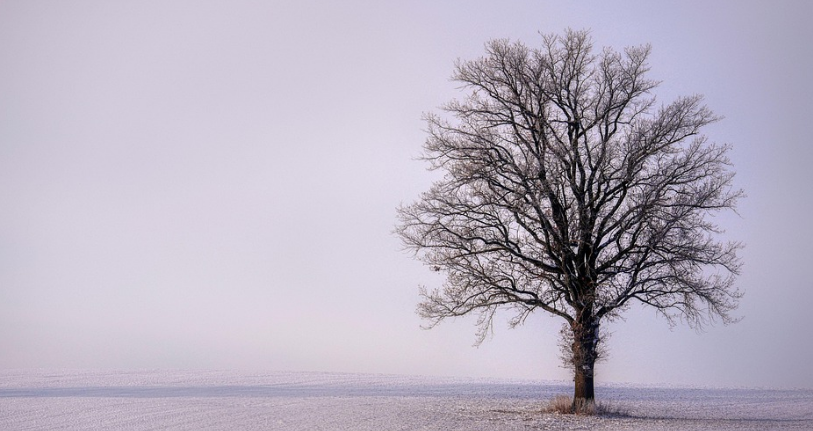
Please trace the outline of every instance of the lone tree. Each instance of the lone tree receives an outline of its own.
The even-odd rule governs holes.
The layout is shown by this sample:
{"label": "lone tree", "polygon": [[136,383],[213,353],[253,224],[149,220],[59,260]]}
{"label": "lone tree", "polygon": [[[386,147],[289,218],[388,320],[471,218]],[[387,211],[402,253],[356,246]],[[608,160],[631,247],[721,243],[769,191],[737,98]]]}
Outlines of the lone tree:
{"label": "lone tree", "polygon": [[601,347],[600,323],[616,318],[635,301],[652,306],[672,324],[682,320],[696,328],[716,319],[728,324],[742,294],[732,284],[741,267],[737,254],[740,243],[718,241],[721,231],[708,217],[722,210],[733,210],[742,191],[731,188],[733,175],[726,154],[730,146],[710,143],[700,133],[701,127],[720,119],[703,105],[701,96],[688,96],[658,107],[652,92],[658,82],[647,79],[649,46],[626,48],[622,54],[609,48],[595,54],[588,32],[568,30],[564,35],[543,35],[541,48],[530,48],[519,42],[495,40],[486,44],[486,56],[472,61],[457,61],[453,78],[469,91],[467,97],[444,105],[447,116],[427,114],[428,131],[424,159],[445,175],[413,204],[400,207],[397,233],[418,258],[447,277],[442,289],[421,290],[423,298],[417,311],[433,325],[448,317],[479,313],[478,344],[490,330],[496,310],[504,307],[516,311],[510,325],[519,325],[532,311],[541,310],[564,319],[564,335],[575,380],[574,405],[594,400],[594,368]]}

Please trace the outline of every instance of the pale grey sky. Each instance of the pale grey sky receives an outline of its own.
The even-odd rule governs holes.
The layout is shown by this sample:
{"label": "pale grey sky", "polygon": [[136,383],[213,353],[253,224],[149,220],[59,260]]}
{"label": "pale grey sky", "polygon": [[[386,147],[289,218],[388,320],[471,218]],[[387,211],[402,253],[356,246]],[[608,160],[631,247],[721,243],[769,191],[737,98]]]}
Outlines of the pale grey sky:
{"label": "pale grey sky", "polygon": [[590,28],[597,46],[653,45],[651,78],[662,80],[659,100],[702,92],[713,111],[727,118],[705,130],[712,141],[732,143],[737,184],[747,190],[739,214],[720,219],[730,238],[745,241],[740,324],[710,327],[702,335],[682,326],[672,330],[649,309],[630,309],[626,321],[611,325],[610,358],[600,365],[598,380],[699,385],[813,387],[813,338],[809,333],[813,283],[809,274],[813,202],[813,155],[806,129],[813,106],[813,7],[810,2],[708,1],[623,2],[485,1],[49,1],[0,1],[0,367],[163,368],[235,368],[567,379],[559,364],[556,337],[560,322],[539,314],[514,331],[499,324],[493,339],[475,349],[473,319],[461,318],[425,332],[415,312],[418,285],[441,281],[402,251],[393,231],[396,205],[416,199],[433,179],[416,157],[425,137],[420,115],[461,94],[449,79],[455,59],[479,57],[487,40],[504,37],[538,44],[538,33]]}

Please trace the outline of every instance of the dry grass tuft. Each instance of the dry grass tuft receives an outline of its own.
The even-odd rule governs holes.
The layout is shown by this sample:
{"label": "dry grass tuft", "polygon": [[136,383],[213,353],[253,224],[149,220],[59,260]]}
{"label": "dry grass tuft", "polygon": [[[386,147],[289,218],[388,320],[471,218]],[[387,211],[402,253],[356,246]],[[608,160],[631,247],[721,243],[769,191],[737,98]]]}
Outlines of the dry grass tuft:
{"label": "dry grass tuft", "polygon": [[572,401],[570,397],[563,395],[559,395],[548,401],[547,405],[543,408],[543,412],[547,413],[568,414],[573,414]]}
{"label": "dry grass tuft", "polygon": [[603,403],[597,403],[593,401],[580,401],[574,404],[572,398],[564,395],[559,395],[548,401],[547,405],[543,409],[543,413],[570,414],[590,416],[626,416],[627,412]]}

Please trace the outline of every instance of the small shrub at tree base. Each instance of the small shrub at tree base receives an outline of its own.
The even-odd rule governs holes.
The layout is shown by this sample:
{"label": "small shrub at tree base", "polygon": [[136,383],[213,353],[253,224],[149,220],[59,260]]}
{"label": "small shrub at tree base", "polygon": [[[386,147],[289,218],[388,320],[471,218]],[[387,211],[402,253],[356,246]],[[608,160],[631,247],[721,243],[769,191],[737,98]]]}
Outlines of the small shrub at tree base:
{"label": "small shrub at tree base", "polygon": [[563,395],[559,395],[548,401],[543,409],[543,413],[564,414],[570,414],[590,416],[628,416],[627,412],[619,408],[611,406],[605,403],[598,403],[593,400],[578,399],[575,403],[571,397]]}

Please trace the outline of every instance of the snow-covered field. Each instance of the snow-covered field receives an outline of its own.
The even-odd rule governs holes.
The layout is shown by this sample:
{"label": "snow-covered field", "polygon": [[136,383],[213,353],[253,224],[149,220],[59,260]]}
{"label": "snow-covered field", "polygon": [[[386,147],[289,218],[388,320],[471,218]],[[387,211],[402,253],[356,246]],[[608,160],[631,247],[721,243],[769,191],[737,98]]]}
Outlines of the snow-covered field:
{"label": "snow-covered field", "polygon": [[556,395],[570,393],[571,387],[564,382],[535,382],[321,373],[267,373],[192,371],[0,371],[0,430],[410,430],[798,430],[813,430],[813,390],[702,389],[637,387],[618,385],[597,387],[597,396],[625,414],[612,417],[581,417],[540,413],[544,401]]}

